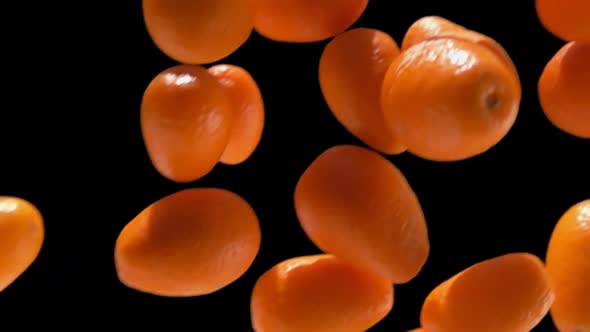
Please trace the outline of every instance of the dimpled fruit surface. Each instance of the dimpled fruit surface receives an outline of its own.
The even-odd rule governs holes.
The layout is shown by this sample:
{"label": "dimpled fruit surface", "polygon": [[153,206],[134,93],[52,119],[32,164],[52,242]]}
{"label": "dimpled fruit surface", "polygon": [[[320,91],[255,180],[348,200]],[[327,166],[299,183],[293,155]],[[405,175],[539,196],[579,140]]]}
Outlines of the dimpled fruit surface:
{"label": "dimpled fruit surface", "polygon": [[253,262],[260,247],[261,235],[257,217],[253,209],[243,198],[227,190],[214,188],[198,188],[183,190],[167,196],[148,206],[123,228],[116,242],[115,249],[115,264],[119,280],[128,287],[147,293],[162,296],[175,297],[198,296],[212,293],[232,283],[244,274]]}
{"label": "dimpled fruit surface", "polygon": [[419,43],[404,51],[394,60],[385,77],[382,89],[382,105],[386,120],[395,134],[407,147],[410,153],[428,160],[437,161],[454,161],[466,159],[484,153],[504,138],[515,122],[518,113],[521,97],[521,88],[519,78],[511,68],[489,48],[476,43],[449,38],[442,38]]}
{"label": "dimpled fruit surface", "polygon": [[536,256],[526,253],[511,253],[482,261],[464,270],[436,287],[427,297],[423,305],[421,313],[421,324],[424,330],[430,332],[490,332],[494,331],[511,332],[529,332],[547,315],[555,297],[550,285],[549,276],[542,261]]}
{"label": "dimpled fruit surface", "polygon": [[340,260],[332,255],[322,254],[310,256],[303,256],[289,259],[279,263],[263,274],[255,284],[251,299],[251,313],[254,332],[326,332],[358,332],[365,331],[380,321],[391,311],[393,304],[393,286],[389,281]]}
{"label": "dimpled fruit surface", "polygon": [[406,283],[417,275],[427,260],[430,248],[425,218],[417,197],[409,184],[399,169],[378,153],[365,148],[351,145],[341,145],[330,148],[318,156],[304,172],[297,183],[294,196],[296,213],[303,229],[307,235],[322,251],[332,254],[382,276],[395,283]]}

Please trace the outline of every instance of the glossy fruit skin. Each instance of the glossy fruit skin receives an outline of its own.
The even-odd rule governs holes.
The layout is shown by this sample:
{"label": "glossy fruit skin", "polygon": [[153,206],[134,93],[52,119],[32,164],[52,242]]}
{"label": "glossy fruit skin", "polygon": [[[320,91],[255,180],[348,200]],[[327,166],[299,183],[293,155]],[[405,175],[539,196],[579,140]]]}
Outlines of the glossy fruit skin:
{"label": "glossy fruit skin", "polygon": [[538,91],[539,99],[543,112],[551,123],[562,131],[579,138],[590,139],[590,43],[584,44],[577,42],[570,42],[563,46],[547,63],[538,81]]}
{"label": "glossy fruit skin", "polygon": [[172,181],[179,182],[189,182],[194,181],[206,175],[214,168],[229,142],[233,118],[232,105],[224,87],[202,66],[178,65],[165,70],[154,78],[145,91],[141,105],[141,126],[144,142],[152,164],[161,175]]}
{"label": "glossy fruit skin", "polygon": [[500,59],[504,61],[506,65],[512,68],[514,74],[518,76],[517,70],[508,53],[497,41],[486,35],[469,29],[445,18],[438,16],[425,16],[414,22],[407,31],[402,41],[401,50],[405,50],[421,42],[434,39],[448,38],[457,39],[478,44],[487,48],[496,54]]}
{"label": "glossy fruit skin", "polygon": [[257,0],[142,0],[144,22],[148,33],[157,47],[169,57],[181,63],[190,64],[202,64],[211,63],[222,59],[236,51],[249,37],[253,29]]}
{"label": "glossy fruit skin", "polygon": [[33,263],[40,253],[44,240],[45,232],[43,219],[39,210],[31,203],[21,198],[8,196],[0,196],[0,253],[0,293],[4,290],[23,274]]}
{"label": "glossy fruit skin", "polygon": [[326,331],[341,332],[365,331],[383,319],[392,309],[394,300],[393,293],[393,286],[386,280],[342,261],[332,255],[320,254],[321,255],[305,256],[288,259],[276,265],[262,275],[255,284],[251,300],[251,312],[253,328],[255,332],[322,332]]}
{"label": "glossy fruit skin", "polygon": [[290,42],[305,43],[322,41],[343,32],[355,23],[366,9],[369,0],[283,0],[279,1],[273,0],[257,0],[257,8],[254,26],[256,31],[261,35],[269,39],[280,42]]}
{"label": "glossy fruit skin", "polygon": [[121,282],[129,288],[154,295],[170,297],[184,297],[210,294],[223,288],[236,280],[246,272],[254,260],[260,247],[261,235],[257,217],[253,209],[243,198],[227,190],[215,188],[198,188],[183,190],[167,196],[148,206],[124,227],[116,241],[114,258],[117,274]]}
{"label": "glossy fruit skin", "polygon": [[583,0],[564,0],[560,1],[550,0],[536,0],[535,3],[536,12],[540,22],[546,30],[555,36],[567,42],[574,41],[590,43],[590,25],[588,22],[590,15],[590,2]]}
{"label": "glossy fruit skin", "polygon": [[417,275],[427,260],[430,248],[425,218],[417,197],[400,170],[378,153],[361,147],[349,145],[341,145],[330,148],[317,157],[304,172],[297,183],[294,196],[295,208],[300,224],[311,241],[324,252],[333,254],[366,270],[382,276],[394,283],[406,283]]}
{"label": "glossy fruit skin", "polygon": [[551,315],[554,322],[560,332],[590,332],[590,216],[590,198],[576,204],[569,208],[559,220],[555,227],[549,242],[546,258],[546,265],[552,281],[552,285],[555,292],[555,301],[551,309]]}
{"label": "glossy fruit skin", "polygon": [[526,253],[512,253],[479,262],[469,267],[436,287],[427,297],[423,305],[421,313],[421,325],[426,332],[487,332],[492,331],[515,332],[527,332],[533,329],[548,312],[555,298],[550,286],[550,278],[541,260],[536,256]]}
{"label": "glossy fruit skin", "polygon": [[381,97],[382,107],[387,121],[394,133],[408,148],[409,152],[424,159],[435,161],[454,161],[463,160],[484,153],[503,139],[516,121],[522,93],[519,78],[502,60],[486,47],[467,41],[450,38],[440,38],[419,43],[402,52],[390,66],[384,80]]}
{"label": "glossy fruit skin", "polygon": [[260,141],[262,136],[265,120],[264,102],[259,88],[253,77],[243,68],[233,65],[223,64],[219,64],[208,69],[209,73],[219,81],[224,87],[231,101],[233,113],[233,118],[231,131],[228,143],[219,161],[224,164],[233,165],[239,164],[245,161],[254,152]]}
{"label": "glossy fruit skin", "polygon": [[386,72],[395,57],[399,55],[399,48],[394,40],[388,34],[374,29],[362,28],[355,28],[342,33],[337,36],[328,43],[321,56],[319,67],[319,79],[321,91],[330,110],[337,120],[353,135],[375,150],[387,154],[398,154],[405,151],[405,147],[392,134],[385,121],[380,102],[380,90]]}

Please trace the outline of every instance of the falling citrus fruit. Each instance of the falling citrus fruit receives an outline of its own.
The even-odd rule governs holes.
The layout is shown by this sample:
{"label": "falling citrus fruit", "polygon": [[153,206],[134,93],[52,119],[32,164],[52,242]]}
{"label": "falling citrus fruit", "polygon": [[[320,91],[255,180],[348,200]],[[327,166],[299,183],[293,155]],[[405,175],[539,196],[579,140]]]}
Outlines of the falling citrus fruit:
{"label": "falling citrus fruit", "polygon": [[341,33],[328,43],[321,56],[319,67],[319,79],[321,91],[328,106],[335,118],[351,133],[373,149],[388,154],[397,154],[405,151],[405,147],[395,138],[385,122],[380,102],[380,89],[387,70],[392,61],[399,53],[399,49],[396,43],[387,33],[373,29],[357,28]]}
{"label": "falling citrus fruit", "polygon": [[116,241],[115,252],[115,265],[118,276],[122,283],[131,288],[143,292],[161,296],[175,297],[198,296],[212,293],[232,283],[245,273],[254,260],[260,247],[261,235],[257,217],[251,206],[242,198],[236,194],[223,189],[211,188],[196,188],[183,190],[167,196],[148,206],[124,227]]}
{"label": "falling citrus fruit", "polygon": [[255,332],[301,332],[322,332],[326,331],[337,332],[365,331],[379,322],[391,311],[393,304],[393,286],[389,281],[340,260],[332,255],[322,254],[310,256],[304,256],[288,259],[276,265],[262,275],[255,284],[251,299],[251,312],[253,328]]}
{"label": "falling citrus fruit", "polygon": [[39,255],[44,239],[45,233],[43,219],[39,210],[31,203],[18,197],[0,196],[0,292],[4,290],[26,271]]}
{"label": "falling citrus fruit", "polygon": [[590,199],[580,202],[570,207],[558,221],[552,234],[548,247],[546,259],[546,265],[552,280],[552,285],[555,292],[555,302],[551,309],[551,315],[560,332],[590,332],[590,326],[590,203]]}
{"label": "falling citrus fruit", "polygon": [[305,233],[320,249],[386,278],[395,283],[406,283],[417,275],[427,260],[430,248],[425,218],[417,197],[404,176],[398,168],[378,153],[368,149],[350,145],[342,145],[330,148],[318,156],[303,173],[296,186],[294,197],[296,214]]}

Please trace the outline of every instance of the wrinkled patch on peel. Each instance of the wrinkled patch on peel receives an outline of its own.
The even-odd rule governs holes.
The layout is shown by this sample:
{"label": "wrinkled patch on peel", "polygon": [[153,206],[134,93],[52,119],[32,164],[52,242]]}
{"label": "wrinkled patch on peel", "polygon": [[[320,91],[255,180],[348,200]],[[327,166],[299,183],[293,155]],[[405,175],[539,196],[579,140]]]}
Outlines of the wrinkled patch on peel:
{"label": "wrinkled patch on peel", "polygon": [[496,55],[497,58],[507,65],[520,81],[517,69],[509,55],[503,47],[496,41],[490,37],[474,31],[466,29],[467,31],[444,34],[427,38],[419,43],[442,39],[458,40],[481,45]]}

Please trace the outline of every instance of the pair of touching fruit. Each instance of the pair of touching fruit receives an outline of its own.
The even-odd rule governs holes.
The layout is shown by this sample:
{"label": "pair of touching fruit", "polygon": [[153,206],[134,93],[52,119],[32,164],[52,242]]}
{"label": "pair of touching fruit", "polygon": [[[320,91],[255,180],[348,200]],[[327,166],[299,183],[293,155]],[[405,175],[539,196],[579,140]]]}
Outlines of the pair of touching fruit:
{"label": "pair of touching fruit", "polygon": [[295,211],[304,232],[324,254],[291,258],[276,265],[261,276],[254,287],[251,300],[251,310],[253,329],[258,332],[277,331],[366,331],[384,318],[393,308],[394,285],[408,282],[417,275],[425,263],[430,249],[425,218],[415,193],[399,169],[378,153],[365,148],[349,145],[339,145],[326,150],[313,161],[300,177],[294,192]]}
{"label": "pair of touching fruit", "polygon": [[261,138],[265,119],[263,98],[256,82],[246,70],[238,66],[222,64],[213,66],[208,69],[197,65],[178,65],[165,70],[155,77],[145,91],[141,106],[141,129],[145,145],[152,164],[161,175],[174,182],[192,182],[208,174],[218,162],[231,165],[242,163],[254,152]]}
{"label": "pair of touching fruit", "polygon": [[357,21],[367,7],[368,0],[218,0],[142,0],[144,21],[148,32],[156,46],[169,57],[179,62],[189,64],[205,64],[215,62],[230,55],[242,46],[254,30],[263,36],[272,40],[282,42],[314,42],[324,40],[344,31]]}
{"label": "pair of touching fruit", "polygon": [[483,153],[498,143],[509,131],[517,117],[521,96],[521,88],[518,73],[506,51],[493,39],[437,16],[427,16],[416,21],[407,31],[400,48],[390,36],[378,30],[363,28],[352,29],[338,35],[327,44],[320,58],[319,71],[320,86],[326,103],[338,121],[354,135],[373,149],[386,154],[396,154],[407,151],[423,158],[436,161],[452,161],[465,159]]}

